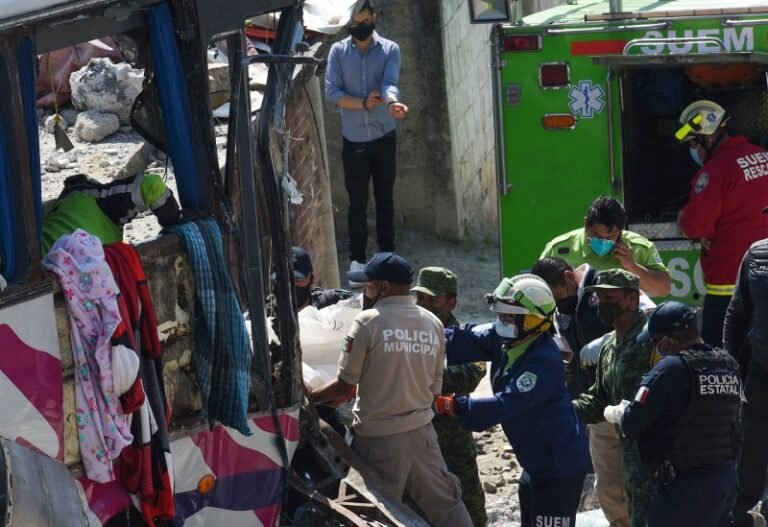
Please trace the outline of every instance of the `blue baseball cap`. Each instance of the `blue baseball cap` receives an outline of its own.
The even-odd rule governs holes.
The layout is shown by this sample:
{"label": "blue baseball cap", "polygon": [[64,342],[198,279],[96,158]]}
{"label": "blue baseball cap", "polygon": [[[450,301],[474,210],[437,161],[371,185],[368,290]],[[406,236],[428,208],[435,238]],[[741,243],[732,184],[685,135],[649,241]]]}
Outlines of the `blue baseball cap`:
{"label": "blue baseball cap", "polygon": [[403,284],[410,285],[413,277],[413,272],[411,267],[405,259],[393,252],[379,252],[374,255],[365,266],[362,271],[348,272],[346,276],[349,281],[361,283],[376,280],[386,281],[396,284]]}
{"label": "blue baseball cap", "polygon": [[637,342],[646,342],[653,336],[665,334],[694,327],[697,325],[697,317],[694,309],[680,302],[674,301],[668,301],[659,304],[649,317],[648,321],[644,329],[637,337]]}
{"label": "blue baseball cap", "polygon": [[313,273],[313,268],[310,256],[306,250],[301,247],[296,246],[292,247],[293,257],[294,278],[298,279],[305,279]]}

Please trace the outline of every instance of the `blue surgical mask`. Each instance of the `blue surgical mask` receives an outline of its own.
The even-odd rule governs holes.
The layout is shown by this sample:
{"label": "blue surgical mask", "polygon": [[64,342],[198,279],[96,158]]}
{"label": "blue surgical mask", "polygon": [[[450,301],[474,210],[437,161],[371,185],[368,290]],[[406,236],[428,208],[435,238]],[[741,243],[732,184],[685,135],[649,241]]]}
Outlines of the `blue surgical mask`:
{"label": "blue surgical mask", "polygon": [[614,246],[616,242],[612,240],[608,239],[596,238],[590,238],[589,241],[590,246],[595,254],[599,256],[603,256],[608,254],[612,251]]}
{"label": "blue surgical mask", "polygon": [[692,158],[695,163],[699,166],[703,166],[703,161],[700,156],[697,148],[690,148],[689,150],[691,158]]}
{"label": "blue surgical mask", "polygon": [[515,324],[511,324],[507,325],[497,318],[494,323],[494,329],[499,336],[500,337],[510,339],[516,338],[518,336],[517,327]]}

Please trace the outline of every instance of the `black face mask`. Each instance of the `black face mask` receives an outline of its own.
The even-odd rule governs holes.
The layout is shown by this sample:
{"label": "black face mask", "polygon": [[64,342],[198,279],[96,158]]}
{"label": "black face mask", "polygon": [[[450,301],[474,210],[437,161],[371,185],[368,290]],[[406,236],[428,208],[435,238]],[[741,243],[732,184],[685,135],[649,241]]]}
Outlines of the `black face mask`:
{"label": "black face mask", "polygon": [[367,22],[359,24],[348,26],[348,33],[355,39],[359,41],[364,41],[370,37],[373,32],[375,28],[375,24],[372,22]]}
{"label": "black face mask", "polygon": [[608,303],[606,302],[601,302],[598,304],[597,315],[598,319],[606,325],[612,327],[615,321],[625,312],[617,302]]}
{"label": "black face mask", "polygon": [[379,299],[381,294],[381,286],[380,286],[375,298],[369,298],[364,292],[363,297],[363,303],[362,308],[363,310],[370,309],[374,306]]}
{"label": "black face mask", "polygon": [[556,301],[557,310],[560,314],[570,316],[574,314],[576,310],[578,303],[578,295],[571,295]]}
{"label": "black face mask", "polygon": [[311,295],[311,285],[304,287],[295,287],[296,294],[297,306],[300,308],[306,304],[309,300]]}

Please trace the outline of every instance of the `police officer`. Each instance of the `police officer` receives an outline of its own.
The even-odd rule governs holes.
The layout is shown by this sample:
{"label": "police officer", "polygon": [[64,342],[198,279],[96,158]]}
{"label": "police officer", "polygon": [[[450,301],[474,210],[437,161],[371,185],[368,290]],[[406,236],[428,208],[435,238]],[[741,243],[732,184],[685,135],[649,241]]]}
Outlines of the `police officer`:
{"label": "police officer", "polygon": [[[744,393],[745,399],[742,408],[741,420],[744,432],[744,438],[738,470],[739,488],[738,499],[733,511],[736,525],[740,527],[752,525],[748,512],[762,496],[766,480],[766,468],[768,464],[768,450],[765,443],[768,436],[768,239],[764,239],[753,244],[745,254],[738,273],[737,284],[726,315],[724,330],[725,349],[739,361],[746,373]],[[763,212],[768,212],[768,207]]]}
{"label": "police officer", "polygon": [[640,387],[632,402],[608,407],[605,414],[609,421],[620,422],[623,435],[630,440],[637,439],[643,461],[658,470],[657,489],[648,522],[649,527],[693,525],[700,527],[716,527],[730,525],[730,511],[736,500],[737,486],[736,461],[739,445],[739,414],[741,389],[737,362],[732,357],[703,343],[698,330],[696,312],[680,302],[670,301],[659,305],[649,318],[647,326],[638,337],[639,342],[652,341],[663,358],[642,380]]}
{"label": "police officer", "polygon": [[314,283],[314,275],[312,262],[309,253],[301,247],[295,246],[292,249],[295,286],[298,310],[311,305],[317,309],[321,309],[335,304],[352,296],[351,292],[341,289],[324,289],[317,287],[312,287]]}
{"label": "police officer", "polygon": [[530,274],[523,274],[510,278],[504,278],[489,299],[497,318],[495,322],[481,325],[470,324],[446,329],[448,365],[478,361],[491,361],[492,397],[442,396],[436,398],[437,412],[456,414],[468,430],[483,431],[497,424],[501,425],[524,471],[519,482],[519,493],[522,527],[548,525],[574,525],[585,475],[589,467],[586,433],[572,409],[566,386],[561,351],[550,334],[556,304],[546,283],[538,277]]}
{"label": "police officer", "polygon": [[733,291],[740,260],[751,244],[764,237],[768,229],[768,219],[760,213],[768,200],[768,151],[750,143],[742,136],[729,137],[726,127],[729,117],[721,106],[709,100],[699,100],[685,108],[680,117],[681,127],[676,134],[677,139],[688,144],[693,158],[701,167],[692,180],[688,204],[682,209],[678,221],[681,231],[689,238],[701,240],[701,262],[706,288],[703,311],[702,337],[705,342],[714,347],[722,347],[722,330],[726,311]]}
{"label": "police officer", "polygon": [[362,271],[348,273],[349,280],[365,283],[364,294],[372,306],[357,315],[342,345],[337,379],[313,390],[309,397],[316,403],[336,400],[357,386],[356,401],[353,409],[355,438],[353,448],[371,467],[378,477],[378,487],[384,497],[399,504],[405,488],[425,513],[432,525],[450,527],[467,527],[473,524],[460,497],[459,479],[448,471],[440,451],[432,424],[434,396],[438,395],[442,387],[445,345],[442,323],[431,313],[415,305],[415,300],[409,293],[413,273],[408,262],[394,252],[375,254]]}
{"label": "police officer", "polygon": [[[479,476],[476,459],[477,453],[472,433],[463,428],[456,416],[446,415],[436,415],[433,420],[433,425],[437,434],[440,448],[449,470],[460,479],[462,486],[462,499],[471,517],[475,527],[484,527],[488,520],[485,505],[485,496]],[[445,327],[460,325],[453,312],[457,304],[457,275],[450,270],[442,267],[426,267],[420,270],[417,285],[410,290],[416,294],[416,304],[437,316]],[[486,366],[484,361],[446,366],[443,373],[442,394],[468,394],[474,391],[486,373]]]}

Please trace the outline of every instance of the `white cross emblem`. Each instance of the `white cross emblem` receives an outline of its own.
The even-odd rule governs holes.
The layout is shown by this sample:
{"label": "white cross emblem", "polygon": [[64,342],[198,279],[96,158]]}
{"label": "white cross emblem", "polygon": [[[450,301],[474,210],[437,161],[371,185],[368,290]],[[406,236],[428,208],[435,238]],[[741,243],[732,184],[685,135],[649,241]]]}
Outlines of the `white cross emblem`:
{"label": "white cross emblem", "polygon": [[578,85],[574,85],[569,92],[569,106],[572,112],[579,115],[584,118],[592,118],[595,113],[601,113],[605,105],[605,101],[603,100],[604,92],[599,84],[593,85],[589,79],[584,81],[580,81]]}

